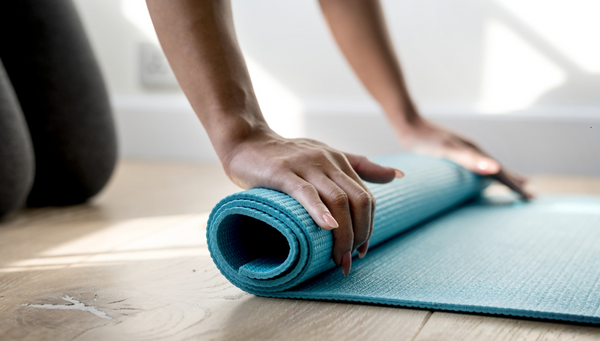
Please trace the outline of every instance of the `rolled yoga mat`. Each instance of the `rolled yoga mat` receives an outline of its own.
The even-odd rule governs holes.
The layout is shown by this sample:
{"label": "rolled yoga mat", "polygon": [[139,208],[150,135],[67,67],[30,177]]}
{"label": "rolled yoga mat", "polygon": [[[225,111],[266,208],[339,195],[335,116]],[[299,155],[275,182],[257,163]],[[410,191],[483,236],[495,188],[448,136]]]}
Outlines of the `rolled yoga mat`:
{"label": "rolled yoga mat", "polygon": [[254,189],[232,195],[220,201],[210,214],[207,230],[208,247],[215,263],[224,276],[240,289],[256,295],[272,297],[351,301],[432,309],[509,315],[581,322],[600,323],[600,198],[591,196],[542,197],[526,204],[518,201],[483,199],[478,196],[489,182],[449,161],[422,156],[405,154],[375,159],[377,163],[402,169],[407,176],[384,185],[367,184],[377,199],[374,229],[368,254],[363,260],[354,256],[351,274],[346,278],[331,260],[332,234],[318,227],[299,203],[286,194],[266,189]]}

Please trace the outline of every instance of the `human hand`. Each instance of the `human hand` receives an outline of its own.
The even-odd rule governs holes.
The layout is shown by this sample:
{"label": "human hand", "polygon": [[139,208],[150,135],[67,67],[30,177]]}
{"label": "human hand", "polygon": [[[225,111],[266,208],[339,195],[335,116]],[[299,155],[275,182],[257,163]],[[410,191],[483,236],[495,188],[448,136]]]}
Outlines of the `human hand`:
{"label": "human hand", "polygon": [[465,138],[447,130],[437,126],[421,118],[417,118],[403,129],[400,133],[401,142],[407,148],[417,152],[434,156],[447,158],[453,161],[467,169],[478,174],[484,175],[488,175],[496,179],[517,193],[525,200],[532,199],[534,196],[524,188],[528,180],[521,176],[513,174],[505,169],[495,160],[481,150],[477,145]]}
{"label": "human hand", "polygon": [[298,201],[306,210],[319,227],[333,232],[333,242],[332,259],[339,266],[347,277],[351,267],[351,254],[357,249],[361,258],[365,256],[368,248],[368,240],[372,233],[375,208],[375,198],[361,179],[371,182],[386,183],[405,175],[399,170],[378,165],[361,156],[340,152],[320,142],[308,139],[285,139],[269,130],[251,135],[237,145],[222,159],[224,168],[229,178],[236,184],[245,189],[260,187],[272,189],[286,193]]}

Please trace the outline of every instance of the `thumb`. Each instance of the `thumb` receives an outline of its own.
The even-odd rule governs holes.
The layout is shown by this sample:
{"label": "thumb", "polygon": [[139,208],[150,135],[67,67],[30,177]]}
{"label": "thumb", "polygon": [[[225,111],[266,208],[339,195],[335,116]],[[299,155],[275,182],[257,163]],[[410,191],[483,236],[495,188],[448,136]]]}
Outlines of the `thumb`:
{"label": "thumb", "polygon": [[352,167],[360,177],[362,179],[369,182],[378,183],[386,183],[390,182],[395,178],[400,178],[404,176],[403,172],[394,168],[381,166],[369,160],[365,157],[347,153],[344,153]]}

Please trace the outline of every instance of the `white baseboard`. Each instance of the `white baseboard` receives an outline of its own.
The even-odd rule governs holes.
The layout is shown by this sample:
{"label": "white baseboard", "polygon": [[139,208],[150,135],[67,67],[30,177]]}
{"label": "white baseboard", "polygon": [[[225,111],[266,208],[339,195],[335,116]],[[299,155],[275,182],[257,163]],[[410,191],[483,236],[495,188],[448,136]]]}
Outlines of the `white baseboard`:
{"label": "white baseboard", "polygon": [[[508,113],[487,114],[474,107],[455,105],[423,105],[421,110],[428,118],[474,139],[486,150],[508,167],[524,173],[546,173],[600,175],[600,108],[583,106],[534,108]],[[113,97],[113,105],[119,132],[121,156],[132,158],[194,160],[216,162],[217,158],[207,136],[183,95],[138,95]],[[303,105],[302,120],[298,135],[320,140],[342,150],[369,156],[387,154],[401,151],[393,132],[375,104],[368,102],[355,103],[328,101],[311,101]]]}
{"label": "white baseboard", "polygon": [[120,151],[122,157],[152,159],[216,161],[217,157],[213,150],[207,135],[184,96],[146,95],[132,95],[126,96],[113,97],[112,101],[118,132]]}

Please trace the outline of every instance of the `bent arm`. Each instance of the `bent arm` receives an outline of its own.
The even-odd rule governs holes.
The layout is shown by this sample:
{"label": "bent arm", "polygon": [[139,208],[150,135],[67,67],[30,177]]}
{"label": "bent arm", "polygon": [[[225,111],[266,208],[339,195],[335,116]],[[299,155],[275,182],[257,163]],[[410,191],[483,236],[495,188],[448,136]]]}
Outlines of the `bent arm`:
{"label": "bent arm", "polygon": [[491,175],[527,200],[533,196],[524,189],[526,180],[501,168],[498,162],[486,154],[475,144],[466,138],[432,124],[421,117],[410,96],[386,26],[384,15],[379,0],[320,0],[321,9],[329,25],[330,29],[342,52],[361,81],[374,98],[378,101],[391,123],[399,138],[405,147],[428,154],[448,158],[474,172],[484,175]]}
{"label": "bent arm", "polygon": [[268,131],[268,126],[261,113],[244,59],[237,41],[232,18],[230,1],[210,1],[180,0],[174,1],[148,0],[147,4],[161,45],[181,86],[197,115],[205,128],[218,155],[223,163],[229,163],[230,152],[236,144],[258,131]]}
{"label": "bent arm", "polygon": [[403,175],[400,171],[374,164],[364,157],[341,152],[317,141],[305,139],[285,139],[270,130],[261,113],[234,30],[230,1],[226,0],[147,0],[148,7],[161,44],[179,82],[191,104],[205,128],[229,178],[242,188],[264,187],[287,193],[299,202],[322,229],[332,230],[333,242],[332,258],[347,276],[350,270],[352,253],[357,249],[361,257],[365,255],[368,247],[368,240],[372,233],[375,202],[372,194],[360,178],[375,182],[388,182]]}
{"label": "bent arm", "polygon": [[396,130],[403,131],[408,124],[420,118],[406,86],[401,68],[390,38],[381,6],[378,0],[320,0],[320,5],[334,37],[338,45],[351,66],[365,87],[381,106]]}

